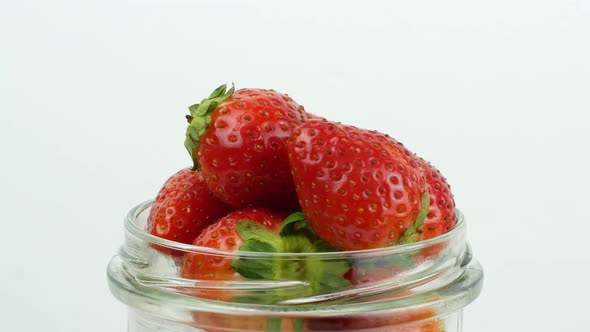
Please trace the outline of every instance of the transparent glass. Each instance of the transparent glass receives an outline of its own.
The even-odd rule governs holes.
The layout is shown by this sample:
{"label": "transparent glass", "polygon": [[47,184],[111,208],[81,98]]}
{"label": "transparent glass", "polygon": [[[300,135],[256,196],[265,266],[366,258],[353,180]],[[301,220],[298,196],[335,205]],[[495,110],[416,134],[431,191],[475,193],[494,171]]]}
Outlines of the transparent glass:
{"label": "transparent glass", "polygon": [[[166,331],[170,332],[223,331],[247,332],[292,331],[427,332],[461,332],[462,309],[479,295],[483,282],[483,272],[479,263],[473,258],[465,236],[465,220],[458,210],[458,224],[447,233],[429,240],[392,247],[359,251],[314,253],[269,253],[225,251],[179,243],[156,237],[145,231],[151,202],[146,202],[132,209],[125,220],[125,243],[109,263],[107,271],[110,289],[115,296],[129,307],[129,332]],[[350,272],[358,282],[327,292],[314,292],[306,280],[284,280],[262,281],[239,277],[232,281],[193,280],[180,278],[181,257],[164,254],[154,248],[159,246],[167,247],[182,253],[189,253],[216,261],[242,259],[300,264],[310,259],[325,262],[345,262],[351,266]],[[260,303],[260,298],[272,298],[271,302]]]}

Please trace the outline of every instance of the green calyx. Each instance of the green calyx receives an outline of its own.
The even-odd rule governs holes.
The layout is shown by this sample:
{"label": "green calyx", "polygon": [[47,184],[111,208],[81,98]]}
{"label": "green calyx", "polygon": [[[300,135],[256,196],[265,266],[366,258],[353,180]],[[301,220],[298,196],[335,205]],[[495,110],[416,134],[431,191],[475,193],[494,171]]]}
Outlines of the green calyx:
{"label": "green calyx", "polygon": [[271,233],[262,226],[250,221],[242,221],[237,224],[237,230],[244,241],[239,251],[249,251],[269,253],[293,253],[287,257],[263,257],[259,258],[243,257],[233,261],[232,266],[238,273],[249,279],[268,280],[295,280],[307,282],[309,286],[296,293],[283,294],[278,290],[272,294],[256,299],[263,303],[271,303],[285,299],[285,296],[306,296],[345,288],[350,286],[349,281],[344,278],[344,274],[350,269],[350,264],[346,258],[328,260],[306,255],[298,256],[297,253],[310,253],[333,252],[338,250],[316,236],[301,212],[296,212],[285,219],[278,235]]}
{"label": "green calyx", "polygon": [[232,83],[231,89],[227,89],[227,85],[225,84],[215,89],[209,96],[209,97],[203,100],[199,104],[195,104],[189,107],[190,114],[186,116],[189,124],[186,131],[185,146],[189,153],[194,163],[194,169],[198,169],[198,162],[196,154],[196,150],[200,142],[200,138],[208,128],[211,122],[211,113],[213,113],[220,103],[226,100],[234,93],[235,89]]}
{"label": "green calyx", "polygon": [[296,235],[303,235],[312,241],[315,241],[319,239],[313,230],[302,212],[295,212],[288,216],[283,222],[279,231],[279,235],[283,236]]}
{"label": "green calyx", "polygon": [[430,197],[428,191],[425,191],[422,196],[421,200],[421,204],[422,208],[418,214],[415,221],[414,225],[406,230],[401,238],[397,244],[406,244],[416,242],[418,241],[417,235],[421,233],[421,229],[427,216],[428,212],[430,208]]}
{"label": "green calyx", "polygon": [[[258,252],[265,253],[276,253],[281,252],[283,246],[280,238],[267,230],[262,225],[246,220],[236,223],[237,230],[244,242],[240,247],[240,251]],[[274,261],[270,259],[243,258],[232,261],[232,268],[245,277],[251,279],[274,280],[276,274]]]}

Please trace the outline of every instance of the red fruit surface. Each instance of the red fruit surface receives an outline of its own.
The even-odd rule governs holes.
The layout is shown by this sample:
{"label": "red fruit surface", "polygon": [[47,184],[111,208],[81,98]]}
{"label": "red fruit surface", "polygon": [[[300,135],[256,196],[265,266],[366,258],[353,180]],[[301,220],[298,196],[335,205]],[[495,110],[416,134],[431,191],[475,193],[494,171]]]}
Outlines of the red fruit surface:
{"label": "red fruit surface", "polygon": [[[230,211],[230,207],[223,203],[210,192],[206,184],[202,173],[198,171],[192,171],[189,167],[181,170],[169,178],[160,190],[150,211],[148,219],[148,229],[150,233],[159,237],[183,243],[191,243],[200,233],[205,228]],[[176,251],[162,247],[157,248],[165,253],[179,255]]]}
{"label": "red fruit surface", "polygon": [[437,319],[435,311],[430,308],[423,308],[421,309],[409,309],[405,311],[396,313],[378,313],[359,316],[354,316],[331,318],[316,319],[308,322],[308,327],[309,331],[329,331],[386,332],[445,332],[444,324],[441,320]]}
{"label": "red fruit surface", "polygon": [[[277,211],[261,208],[256,209],[250,208],[244,209],[232,212],[207,228],[194,240],[193,244],[199,246],[230,251],[237,251],[243,243],[243,241],[236,227],[237,223],[243,221],[250,221],[261,225],[271,232],[277,234],[283,221],[288,214],[284,212]],[[202,280],[232,280],[241,278],[234,270],[231,265],[232,259],[227,257],[215,256],[203,253],[187,253],[183,258],[181,273],[182,278]]]}
{"label": "red fruit surface", "polygon": [[219,104],[210,114],[210,124],[200,138],[194,153],[206,178],[210,189],[223,201],[235,208],[252,207],[264,207],[282,209],[297,209],[297,201],[287,155],[287,141],[294,127],[309,117],[302,107],[287,95],[272,90],[258,89],[241,89],[236,91],[227,99]]}
{"label": "red fruit surface", "polygon": [[455,202],[449,185],[439,170],[423,159],[417,158],[424,173],[430,197],[430,207],[422,228],[422,233],[418,235],[418,239],[423,240],[435,237],[447,232],[456,225],[457,218],[455,208]]}
{"label": "red fruit surface", "polygon": [[375,131],[370,131],[322,120],[308,120],[295,129],[289,143],[289,157],[300,205],[312,227],[319,237],[341,250],[355,250],[382,247],[398,243],[403,237],[405,231],[414,226],[418,214],[422,207],[421,199],[426,189],[424,179],[415,157],[400,144],[388,136]]}

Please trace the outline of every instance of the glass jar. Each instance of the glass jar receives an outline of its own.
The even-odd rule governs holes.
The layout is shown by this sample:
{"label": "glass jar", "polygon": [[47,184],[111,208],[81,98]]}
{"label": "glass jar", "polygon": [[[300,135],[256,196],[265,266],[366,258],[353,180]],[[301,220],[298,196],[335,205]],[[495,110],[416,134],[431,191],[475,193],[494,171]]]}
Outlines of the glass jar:
{"label": "glass jar", "polygon": [[[302,253],[267,253],[218,250],[179,243],[156,237],[145,231],[152,202],[146,202],[132,209],[125,220],[125,243],[109,263],[107,271],[110,289],[115,296],[129,307],[128,332],[202,332],[234,331],[240,332],[295,331],[424,332],[458,332],[462,330],[462,309],[479,295],[483,282],[483,272],[479,263],[473,258],[466,239],[464,218],[459,211],[456,227],[443,235],[424,241],[378,249],[342,252]],[[181,253],[188,253],[213,261],[242,259],[285,264],[303,264],[314,261],[328,264],[348,264],[347,278],[350,283],[326,292],[310,289],[310,284],[303,278],[299,280],[251,280],[241,277],[231,281],[196,280],[180,278]],[[176,255],[164,254],[158,247],[171,248]]]}

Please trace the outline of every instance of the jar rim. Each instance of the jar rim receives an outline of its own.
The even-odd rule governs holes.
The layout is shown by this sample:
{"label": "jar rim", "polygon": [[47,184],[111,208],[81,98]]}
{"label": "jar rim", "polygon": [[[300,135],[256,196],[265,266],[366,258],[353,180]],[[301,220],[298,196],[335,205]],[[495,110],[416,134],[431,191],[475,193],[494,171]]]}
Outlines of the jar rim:
{"label": "jar rim", "polygon": [[[361,314],[378,311],[402,311],[428,305],[441,315],[461,308],[476,298],[481,290],[483,274],[480,264],[471,257],[471,252],[465,238],[466,223],[463,214],[457,209],[457,224],[446,233],[430,239],[408,244],[375,249],[320,253],[266,253],[242,251],[229,251],[196,246],[163,239],[149,233],[146,229],[147,214],[154,201],[150,200],[136,206],[125,217],[126,243],[108,265],[107,273],[112,293],[121,301],[135,308],[165,316],[192,310],[237,315],[287,315],[295,317],[339,316],[345,314]],[[142,258],[143,248],[161,246],[182,251],[233,259],[244,257],[259,259],[297,259],[308,258],[326,260],[350,260],[356,263],[417,254],[438,248],[446,248],[447,253],[431,261],[427,260],[408,270],[389,278],[378,278],[373,282],[336,290],[332,292],[306,295],[292,299],[288,297],[276,303],[268,304],[218,301],[191,295],[191,290],[206,291],[220,289],[209,284],[207,280],[197,280],[196,284],[187,284],[175,274],[153,274],[150,268],[156,269],[171,261],[154,259],[163,256],[155,254],[156,250],[148,251],[146,256]],[[249,280],[237,284],[223,284],[224,288],[239,292],[260,292],[260,288],[252,289]],[[410,292],[402,296],[384,300],[376,300],[375,296],[393,292]],[[280,284],[265,284],[263,288],[293,286]],[[166,307],[166,315],[160,310]],[[297,287],[310,287],[302,284]]]}
{"label": "jar rim", "polygon": [[299,258],[309,257],[326,259],[335,258],[341,259],[343,256],[353,258],[358,258],[387,255],[401,254],[426,248],[441,243],[445,242],[452,238],[461,234],[466,226],[462,212],[456,208],[457,221],[455,225],[447,232],[432,238],[412,243],[391,246],[378,248],[346,251],[324,252],[289,253],[285,252],[279,253],[268,252],[236,251],[217,249],[178,242],[162,238],[152,234],[139,226],[137,222],[140,215],[150,209],[155,200],[148,200],[132,208],[126,217],[124,223],[126,231],[147,243],[172,249],[187,252],[210,254],[221,256],[240,257],[273,258],[287,258],[295,255]]}
{"label": "jar rim", "polygon": [[156,304],[165,302],[172,307],[189,310],[199,308],[200,311],[232,315],[245,315],[270,316],[278,314],[287,315],[292,318],[307,317],[336,317],[349,314],[354,315],[384,311],[391,312],[401,312],[422,307],[430,307],[436,309],[439,317],[462,308],[478,297],[481,292],[483,284],[483,270],[478,261],[473,259],[463,267],[463,273],[450,283],[438,288],[426,292],[416,293],[403,298],[403,304],[394,304],[401,299],[395,298],[381,301],[350,304],[338,304],[319,307],[252,304],[213,301],[181,294],[168,292],[160,289],[142,287],[131,279],[126,278],[120,257],[114,256],[107,268],[107,274],[111,291],[120,301],[137,309],[159,315],[163,315]]}

